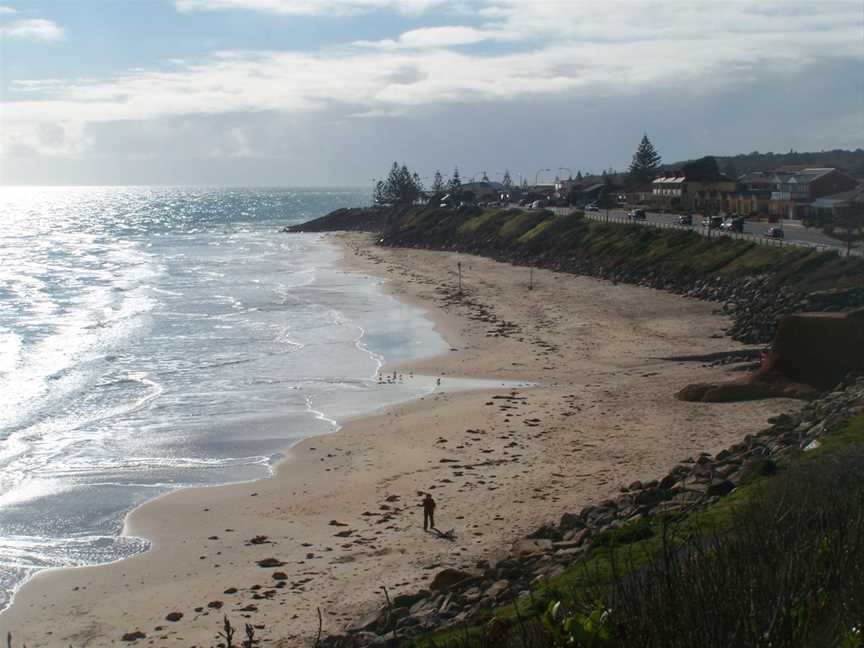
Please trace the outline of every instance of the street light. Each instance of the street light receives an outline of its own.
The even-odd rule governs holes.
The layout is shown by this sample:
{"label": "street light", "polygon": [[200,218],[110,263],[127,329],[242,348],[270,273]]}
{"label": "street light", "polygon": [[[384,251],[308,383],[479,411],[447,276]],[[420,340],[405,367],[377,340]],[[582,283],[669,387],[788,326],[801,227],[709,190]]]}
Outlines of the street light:
{"label": "street light", "polygon": [[535,187],[536,187],[538,183],[539,173],[542,172],[551,172],[551,168],[542,168],[544,169],[539,169],[535,175]]}

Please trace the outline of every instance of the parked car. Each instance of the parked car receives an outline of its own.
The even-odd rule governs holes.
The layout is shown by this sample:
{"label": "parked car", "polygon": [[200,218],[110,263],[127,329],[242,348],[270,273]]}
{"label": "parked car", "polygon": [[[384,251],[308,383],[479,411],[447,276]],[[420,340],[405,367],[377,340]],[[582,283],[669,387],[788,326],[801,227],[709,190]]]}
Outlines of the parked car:
{"label": "parked car", "polygon": [[719,216],[707,216],[702,220],[702,225],[711,229],[719,228],[723,222],[723,217]]}
{"label": "parked car", "polygon": [[546,201],[542,200],[536,200],[531,203],[531,208],[534,209],[541,209],[546,207]]}
{"label": "parked car", "polygon": [[771,227],[765,232],[764,236],[770,238],[781,239],[785,238],[785,235],[783,229],[778,227]]}
{"label": "parked car", "polygon": [[644,220],[648,217],[644,209],[635,209],[630,211],[627,215],[628,219],[635,220]]}
{"label": "parked car", "polygon": [[585,211],[587,211],[595,212],[599,211],[599,207],[595,203],[591,203],[587,205],[586,204]]}
{"label": "parked car", "polygon": [[687,215],[682,215],[678,217],[678,224],[683,225],[692,226],[693,222],[693,218],[692,214],[685,214]]}

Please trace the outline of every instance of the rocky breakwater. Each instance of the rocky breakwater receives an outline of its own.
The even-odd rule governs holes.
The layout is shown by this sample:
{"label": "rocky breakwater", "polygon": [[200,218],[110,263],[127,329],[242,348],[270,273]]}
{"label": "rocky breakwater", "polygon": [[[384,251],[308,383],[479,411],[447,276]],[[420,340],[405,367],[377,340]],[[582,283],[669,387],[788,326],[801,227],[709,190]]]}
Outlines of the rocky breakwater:
{"label": "rocky breakwater", "polygon": [[531,589],[555,578],[587,557],[599,546],[631,542],[652,535],[651,520],[704,510],[730,493],[755,474],[768,475],[775,471],[783,457],[819,447],[824,436],[846,421],[864,412],[864,376],[858,375],[803,406],[799,411],[769,419],[769,427],[712,456],[706,453],[683,460],[660,479],[621,486],[619,497],[588,506],[577,512],[564,512],[558,521],[545,524],[525,538],[515,542],[509,556],[492,564],[481,562],[470,568],[455,565],[437,571],[426,589],[394,596],[389,602],[348,626],[343,634],[327,637],[320,645],[331,648],[402,645],[412,638],[455,624],[483,622],[495,608],[518,598],[529,600]]}

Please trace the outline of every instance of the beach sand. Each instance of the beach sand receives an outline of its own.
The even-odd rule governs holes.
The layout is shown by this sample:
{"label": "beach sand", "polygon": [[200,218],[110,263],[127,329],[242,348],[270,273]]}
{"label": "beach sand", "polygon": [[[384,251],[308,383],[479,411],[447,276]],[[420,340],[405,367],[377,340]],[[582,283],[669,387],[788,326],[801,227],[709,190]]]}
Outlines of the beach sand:
{"label": "beach sand", "polygon": [[[129,515],[126,532],[152,539],[151,551],[112,565],[42,572],[23,587],[0,620],[2,634],[12,630],[17,646],[116,646],[124,633],[140,630],[147,636],[137,644],[163,646],[216,646],[224,613],[238,626],[251,622],[265,645],[302,646],[315,638],[320,607],[325,631],[337,631],[358,614],[384,602],[383,585],[391,596],[425,586],[441,566],[467,566],[503,555],[514,540],[549,520],[615,494],[621,484],[656,478],[688,456],[717,451],[766,426],[766,419],[791,407],[789,401],[778,400],[731,404],[701,404],[676,401],[673,394],[687,383],[740,376],[731,369],[663,358],[731,350],[740,346],[720,335],[728,319],[713,312],[718,306],[648,289],[534,269],[532,290],[528,269],[456,253],[374,248],[364,235],[336,235],[346,248],[345,268],[383,277],[396,298],[423,306],[452,347],[451,352],[395,369],[442,377],[436,393],[348,423],[335,434],[309,439],[294,447],[273,478],[246,484],[181,490],[146,504]],[[537,385],[512,391],[447,391],[452,376],[528,381]],[[437,527],[455,530],[458,540],[450,543],[423,531],[418,491],[430,491],[438,502]],[[456,295],[457,261],[462,263],[464,295]],[[285,564],[274,569],[255,564],[270,557]],[[184,615],[176,623],[165,620],[172,611]]]}

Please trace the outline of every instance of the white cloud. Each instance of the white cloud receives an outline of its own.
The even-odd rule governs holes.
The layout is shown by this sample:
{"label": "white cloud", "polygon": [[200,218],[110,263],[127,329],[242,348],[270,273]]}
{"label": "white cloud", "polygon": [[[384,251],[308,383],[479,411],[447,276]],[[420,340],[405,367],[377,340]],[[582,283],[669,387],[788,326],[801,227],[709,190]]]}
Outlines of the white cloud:
{"label": "white cloud", "polygon": [[18,13],[14,8],[7,6],[0,5],[0,16],[6,15],[10,15]]}
{"label": "white cloud", "polygon": [[[86,125],[122,121],[138,121],[188,115],[276,112],[293,113],[325,110],[339,105],[354,116],[404,114],[419,107],[466,102],[499,102],[530,96],[570,95],[587,98],[612,94],[630,95],[666,88],[674,102],[731,84],[755,83],[821,60],[860,60],[860,8],[857,1],[821,2],[817,10],[791,0],[781,6],[731,1],[705,9],[678,2],[609,2],[594,6],[514,0],[478,0],[472,6],[482,8],[484,24],[429,27],[410,30],[393,39],[310,52],[250,51],[220,52],[199,61],[177,61],[167,70],[135,70],[108,79],[13,81],[7,98],[22,97],[3,106],[5,147],[26,145],[55,154],[80,152],[87,144]],[[434,4],[433,0],[178,0],[178,7],[188,10],[236,7],[297,13],[373,8],[416,9]],[[508,42],[508,52],[491,54],[452,48],[488,41]],[[67,137],[46,143],[42,124],[61,124]],[[238,156],[250,151],[240,136],[231,145]]]}
{"label": "white cloud", "polygon": [[464,45],[476,44],[494,38],[494,34],[489,32],[470,27],[460,26],[445,26],[443,27],[432,27],[415,29],[401,34],[397,40],[367,41],[359,41],[353,44],[360,47],[367,47],[385,49],[411,48],[416,49],[443,48]]}
{"label": "white cloud", "polygon": [[175,7],[182,12],[232,10],[241,10],[262,12],[285,15],[340,15],[388,9],[410,14],[418,14],[440,5],[446,4],[450,0],[175,0]]}
{"label": "white cloud", "polygon": [[49,20],[43,19],[22,19],[15,20],[7,24],[0,26],[0,37],[15,38],[51,42],[63,39],[64,35],[63,29],[55,23]]}

